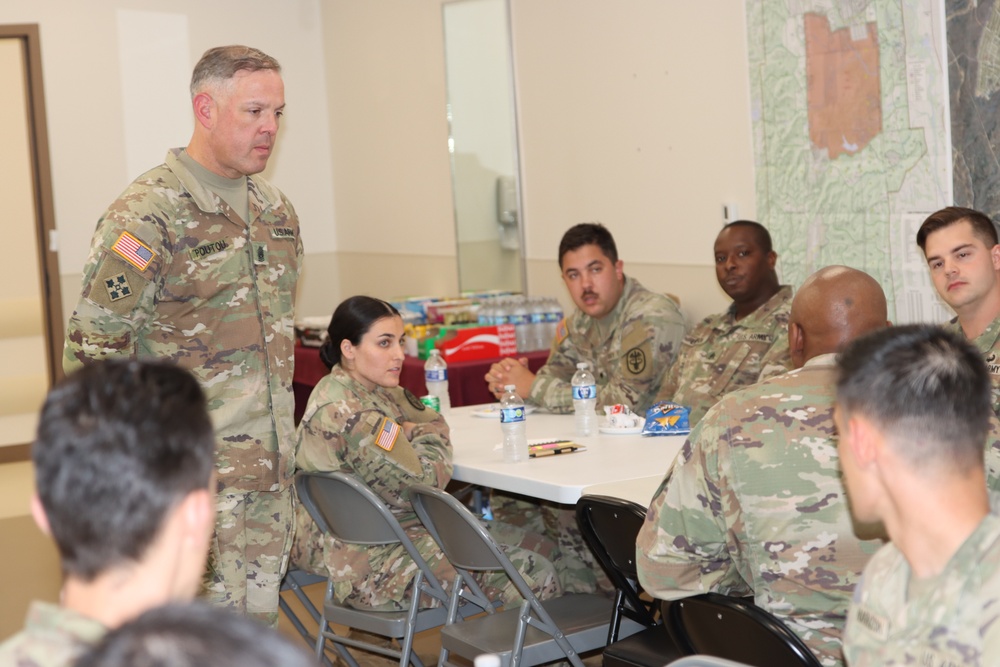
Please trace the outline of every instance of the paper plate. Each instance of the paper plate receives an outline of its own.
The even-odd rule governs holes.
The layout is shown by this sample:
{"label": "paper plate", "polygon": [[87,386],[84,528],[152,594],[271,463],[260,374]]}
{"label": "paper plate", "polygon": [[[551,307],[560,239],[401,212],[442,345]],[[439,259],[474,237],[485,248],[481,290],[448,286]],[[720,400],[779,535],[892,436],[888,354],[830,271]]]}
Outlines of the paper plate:
{"label": "paper plate", "polygon": [[605,426],[599,427],[599,432],[603,434],[614,435],[632,435],[641,434],[643,430],[643,426],[639,426],[624,428],[620,428]]}

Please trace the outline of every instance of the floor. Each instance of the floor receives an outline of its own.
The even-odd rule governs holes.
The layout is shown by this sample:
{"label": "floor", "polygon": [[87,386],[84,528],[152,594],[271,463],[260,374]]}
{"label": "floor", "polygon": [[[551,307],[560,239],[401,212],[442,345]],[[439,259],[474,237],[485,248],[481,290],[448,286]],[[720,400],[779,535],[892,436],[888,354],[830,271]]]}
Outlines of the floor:
{"label": "floor", "polygon": [[[440,648],[439,634],[438,630],[430,630],[417,635],[414,646],[421,660],[428,667],[436,665]],[[317,625],[295,597],[294,593],[286,591],[282,595],[292,608],[297,617],[301,620],[313,637]],[[398,666],[398,662],[378,655],[358,651],[353,654],[362,667],[387,667]],[[321,605],[326,584],[318,583],[302,589],[317,608]],[[585,667],[601,667],[602,663],[601,650],[582,655]],[[290,621],[282,614],[279,620],[279,629],[290,636],[302,640]],[[332,651],[327,651],[331,661],[335,658]],[[460,657],[453,660],[459,663],[465,662]]]}

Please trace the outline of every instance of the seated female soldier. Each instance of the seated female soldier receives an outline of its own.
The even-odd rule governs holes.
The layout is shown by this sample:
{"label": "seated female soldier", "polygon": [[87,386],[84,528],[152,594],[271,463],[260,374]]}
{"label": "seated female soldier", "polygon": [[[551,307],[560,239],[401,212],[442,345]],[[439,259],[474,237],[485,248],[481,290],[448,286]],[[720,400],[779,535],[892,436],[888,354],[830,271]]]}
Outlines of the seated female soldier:
{"label": "seated female soldier", "polygon": [[[452,476],[452,453],[448,427],[442,416],[419,401],[411,392],[398,386],[403,363],[404,326],[398,311],[388,303],[371,297],[354,296],[341,303],[334,312],[320,357],[331,370],[314,388],[297,432],[296,466],[303,471],[344,471],[362,480],[386,503],[445,587],[451,584],[456,573],[419,521],[404,491],[416,482],[444,488]],[[294,567],[325,576],[335,572],[335,596],[341,603],[387,611],[407,608],[412,577],[409,557],[401,545],[350,545],[323,534],[300,504],[296,516],[296,534],[291,556]],[[550,558],[556,558],[556,546],[550,541],[521,529],[494,522],[489,529],[539,597],[544,598],[560,594],[560,586]],[[479,582],[486,593],[507,603],[520,598],[503,573],[484,573]]]}

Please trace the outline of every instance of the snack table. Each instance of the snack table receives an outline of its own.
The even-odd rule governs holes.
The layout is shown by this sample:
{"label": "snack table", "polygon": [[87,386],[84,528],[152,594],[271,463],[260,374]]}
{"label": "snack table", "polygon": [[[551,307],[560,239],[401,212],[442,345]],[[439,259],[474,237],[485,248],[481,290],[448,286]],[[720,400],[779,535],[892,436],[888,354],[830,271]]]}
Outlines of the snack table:
{"label": "snack table", "polygon": [[[600,433],[586,437],[575,437],[573,415],[557,415],[538,410],[525,417],[528,442],[539,439],[568,439],[585,446],[587,450],[532,459],[514,464],[503,463],[501,449],[502,434],[498,416],[482,417],[475,414],[486,414],[485,405],[454,408],[445,416],[450,426],[453,446],[453,479],[564,504],[574,504],[584,493],[598,493],[626,498],[648,506],[654,492],[685,441],[686,435],[658,436],[626,435]],[[598,415],[598,421],[603,422],[603,415]]]}
{"label": "snack table", "polygon": [[[499,357],[470,361],[449,362],[449,396],[454,407],[488,402],[494,400],[483,377]],[[319,348],[296,345],[293,389],[295,396],[295,419],[298,424],[312,390],[319,380],[329,372],[319,357]],[[402,385],[418,396],[427,394],[423,371],[424,361],[417,358],[406,356],[400,380]],[[527,357],[530,370],[537,371],[548,359],[548,349],[516,355]]]}

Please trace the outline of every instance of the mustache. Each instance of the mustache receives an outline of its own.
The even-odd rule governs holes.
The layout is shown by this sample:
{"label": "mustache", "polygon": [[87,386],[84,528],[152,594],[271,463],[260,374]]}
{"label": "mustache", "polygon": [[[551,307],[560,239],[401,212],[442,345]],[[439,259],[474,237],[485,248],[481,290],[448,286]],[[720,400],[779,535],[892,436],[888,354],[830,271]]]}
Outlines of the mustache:
{"label": "mustache", "polygon": [[592,296],[597,296],[596,292],[594,292],[590,290],[587,290],[583,292],[581,296],[583,297]]}

